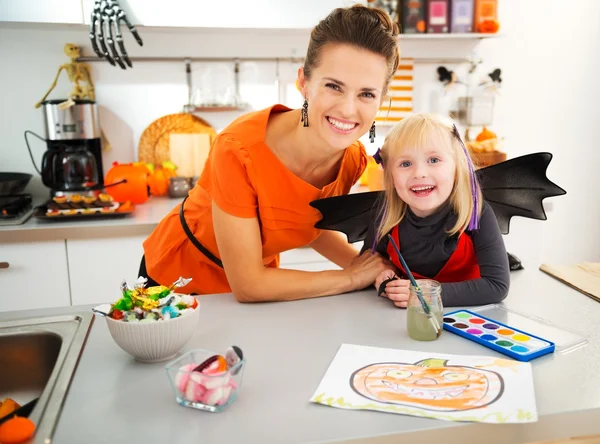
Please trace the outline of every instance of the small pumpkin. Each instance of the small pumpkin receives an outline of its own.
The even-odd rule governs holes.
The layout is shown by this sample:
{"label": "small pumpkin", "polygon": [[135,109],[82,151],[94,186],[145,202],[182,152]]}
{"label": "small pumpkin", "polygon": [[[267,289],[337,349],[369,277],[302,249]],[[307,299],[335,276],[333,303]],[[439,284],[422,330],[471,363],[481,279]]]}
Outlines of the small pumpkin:
{"label": "small pumpkin", "polygon": [[150,194],[154,196],[163,196],[167,195],[169,184],[170,178],[175,176],[175,173],[173,169],[160,166],[155,168],[153,173],[149,176],[148,180],[148,184],[150,189]]}
{"label": "small pumpkin", "polygon": [[[115,201],[120,202],[130,201],[134,204],[141,204],[146,202],[149,197],[147,183],[150,172],[148,168],[142,164],[120,164],[114,161],[113,165],[107,173],[104,181],[106,193],[112,197]],[[125,181],[121,183],[118,182]]]}
{"label": "small pumpkin", "polygon": [[477,27],[478,28],[478,32],[483,33],[488,33],[490,34],[497,33],[499,29],[500,25],[498,21],[496,20],[485,20],[481,22],[480,22]]}
{"label": "small pumpkin", "polygon": [[491,139],[496,139],[497,137],[496,133],[493,132],[489,130],[484,126],[481,132],[477,135],[476,140],[477,141],[479,142]]}
{"label": "small pumpkin", "polygon": [[354,372],[350,379],[351,386],[355,392],[364,397],[379,402],[436,411],[464,411],[488,406],[497,400],[503,391],[503,379],[497,372],[464,366],[447,365],[448,360],[438,359],[426,359],[413,364],[396,362],[371,364]]}

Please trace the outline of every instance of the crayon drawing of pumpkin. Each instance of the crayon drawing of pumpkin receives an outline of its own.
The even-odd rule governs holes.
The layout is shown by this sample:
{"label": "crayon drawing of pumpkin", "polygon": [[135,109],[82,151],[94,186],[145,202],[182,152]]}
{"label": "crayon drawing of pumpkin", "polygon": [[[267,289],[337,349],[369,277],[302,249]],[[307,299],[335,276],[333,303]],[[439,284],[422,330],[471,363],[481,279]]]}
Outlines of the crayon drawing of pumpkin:
{"label": "crayon drawing of pumpkin", "polygon": [[350,376],[350,385],[355,392],[364,397],[379,402],[436,411],[464,411],[488,406],[500,398],[504,388],[503,379],[497,372],[464,366],[447,365],[448,360],[438,359],[426,359],[413,364],[395,362],[371,364],[356,371]]}

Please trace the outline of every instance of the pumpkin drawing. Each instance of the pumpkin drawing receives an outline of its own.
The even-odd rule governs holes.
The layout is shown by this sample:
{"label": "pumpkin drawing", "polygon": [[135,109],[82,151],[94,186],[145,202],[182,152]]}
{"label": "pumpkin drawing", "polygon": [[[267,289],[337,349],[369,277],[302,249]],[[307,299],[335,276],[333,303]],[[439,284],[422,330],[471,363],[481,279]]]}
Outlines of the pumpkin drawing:
{"label": "pumpkin drawing", "polygon": [[356,371],[350,376],[350,385],[354,391],[365,398],[384,403],[401,405],[435,411],[463,411],[485,407],[498,400],[504,389],[503,378],[497,372],[470,367],[448,365],[445,359],[425,359],[414,364],[395,362],[371,364]]}

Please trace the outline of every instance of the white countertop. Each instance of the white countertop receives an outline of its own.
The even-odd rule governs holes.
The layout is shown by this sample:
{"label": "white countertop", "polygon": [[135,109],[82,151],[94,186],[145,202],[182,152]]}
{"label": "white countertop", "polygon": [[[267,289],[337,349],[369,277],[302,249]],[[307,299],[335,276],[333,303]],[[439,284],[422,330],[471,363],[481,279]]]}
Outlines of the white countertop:
{"label": "white countertop", "polygon": [[38,219],[33,216],[23,224],[11,226],[0,226],[0,242],[21,242],[66,239],[87,239],[101,237],[149,234],[163,217],[174,207],[184,199],[152,196],[146,203],[137,205],[132,214],[116,217],[95,218],[87,220],[80,219],[76,220]]}
{"label": "white countertop", "polygon": [[[18,242],[45,241],[67,239],[87,239],[133,235],[148,235],[166,214],[184,199],[151,196],[147,203],[137,205],[133,214],[118,217],[99,217],[87,220],[79,219],[39,219],[32,216],[24,224],[9,226],[0,226],[0,242]],[[350,193],[367,192],[368,188],[357,184],[351,189]],[[36,205],[43,202],[34,202]]]}
{"label": "white countertop", "polygon": [[[531,361],[539,422],[523,424],[484,424],[452,422],[376,412],[343,410],[310,403],[310,398],[341,344],[347,343],[391,348],[507,358],[489,349],[445,331],[437,341],[424,343],[410,339],[406,331],[406,311],[396,308],[372,290],[302,301],[258,304],[240,304],[229,294],[199,296],[201,319],[197,331],[181,352],[198,347],[220,352],[233,343],[243,348],[247,363],[239,399],[224,412],[213,414],[178,406],[167,379],[163,363],[141,364],[120,349],[112,340],[104,319],[95,320],[69,391],[54,437],[56,443],[84,442],[89,443],[200,443],[375,443],[466,443],[507,444],[600,433],[600,327],[600,304],[534,268],[511,273],[511,288],[504,305],[508,308],[546,319],[579,331],[589,337],[588,345],[566,353],[557,352]],[[0,322],[21,317],[38,317],[90,309],[86,306],[55,309],[0,313]]]}

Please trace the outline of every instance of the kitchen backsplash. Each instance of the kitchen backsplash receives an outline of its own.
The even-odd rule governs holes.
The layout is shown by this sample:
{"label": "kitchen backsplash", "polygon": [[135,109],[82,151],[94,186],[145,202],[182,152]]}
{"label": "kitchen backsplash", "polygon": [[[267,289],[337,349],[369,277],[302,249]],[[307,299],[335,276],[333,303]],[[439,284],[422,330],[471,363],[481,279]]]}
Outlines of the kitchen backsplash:
{"label": "kitchen backsplash", "polygon": [[[0,23],[0,58],[7,68],[0,73],[4,99],[11,106],[2,106],[0,125],[5,145],[0,150],[0,170],[35,172],[24,143],[23,132],[28,129],[42,134],[42,112],[34,107],[48,89],[60,65],[69,61],[63,53],[63,45],[68,42],[79,45],[84,55],[92,55],[87,28],[80,26],[59,26]],[[91,67],[102,126],[113,150],[103,153],[105,172],[113,161],[126,162],[137,160],[137,148],[142,131],[156,119],[167,114],[181,112],[188,99],[184,62],[134,62],[133,69],[122,70],[105,62],[91,62]],[[208,57],[303,57],[309,40],[309,31],[288,30],[266,31],[259,34],[242,30],[142,29],[138,30],[144,38],[144,47],[138,47],[129,33],[124,33],[125,44],[131,56]],[[293,107],[301,107],[302,99],[294,84],[301,62],[240,62],[240,98],[249,105],[248,110],[263,108],[277,102]],[[234,61],[223,63],[192,62],[193,100],[227,100],[235,92]],[[412,40],[402,43],[402,58],[409,58],[425,54],[429,57],[466,57],[477,41],[441,42],[420,42]],[[437,80],[436,63],[416,64],[414,70],[413,110],[418,111],[431,110],[432,92],[441,91],[441,83]],[[200,113],[218,132],[245,111]],[[49,98],[64,98],[71,88],[64,71]],[[370,145],[366,134],[363,139],[372,154],[380,144],[387,130],[379,123],[376,142]],[[39,195],[47,192],[36,176],[27,190]],[[40,161],[44,149],[43,144],[33,141],[32,147],[36,161]]]}
{"label": "kitchen backsplash", "polygon": [[[436,71],[440,64],[458,71],[465,68],[444,63],[442,59],[467,56],[476,49],[489,71],[497,67],[502,69],[502,88],[494,109],[493,131],[505,139],[504,148],[510,158],[536,151],[549,151],[555,156],[547,173],[551,179],[567,190],[567,195],[549,201],[553,208],[545,222],[515,218],[511,224],[511,234],[505,237],[509,249],[532,268],[542,261],[560,263],[599,259],[600,232],[597,227],[600,205],[596,190],[600,189],[600,176],[596,172],[600,159],[600,151],[595,147],[600,97],[600,66],[594,56],[600,48],[600,27],[596,26],[600,11],[600,1],[580,0],[574,8],[567,2],[552,1],[552,8],[547,7],[548,0],[529,0],[516,9],[500,2],[500,37],[483,40],[446,38],[405,40],[401,43],[402,58],[425,57],[434,59],[433,63],[416,63],[414,70],[413,111],[433,110],[441,87]],[[92,55],[85,26],[18,25],[2,23],[0,27],[0,98],[0,171],[35,172],[24,144],[23,133],[27,128],[42,134],[42,111],[33,109],[52,82],[59,65],[68,61],[62,51],[66,41],[82,46],[84,55]],[[105,155],[105,162],[134,160],[140,135],[151,122],[163,115],[180,111],[187,100],[184,65],[172,63],[135,63],[133,69],[124,71],[104,63],[91,63],[103,125],[114,149]],[[128,33],[124,33],[126,47],[132,56],[263,57],[303,57],[309,32],[176,29],[152,29],[139,27],[145,45],[139,48]],[[242,64],[240,91],[244,99],[256,109],[276,102],[275,63]],[[220,85],[231,86],[232,64],[199,64],[193,63],[193,85],[199,88],[218,81],[212,88],[218,90]],[[301,106],[294,85],[298,64],[280,63],[282,102],[290,106]],[[217,130],[222,128],[240,113],[202,114]],[[70,88],[64,72],[51,98],[65,96]],[[27,191],[46,196],[47,191],[36,176]],[[35,141],[32,146],[38,165],[45,147]],[[378,127],[376,144],[365,144],[373,152],[386,132]],[[531,27],[531,16],[544,26]],[[559,243],[555,239],[569,239],[569,243]],[[572,217],[584,211],[585,217]]]}

